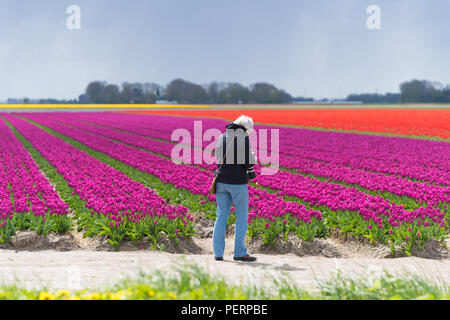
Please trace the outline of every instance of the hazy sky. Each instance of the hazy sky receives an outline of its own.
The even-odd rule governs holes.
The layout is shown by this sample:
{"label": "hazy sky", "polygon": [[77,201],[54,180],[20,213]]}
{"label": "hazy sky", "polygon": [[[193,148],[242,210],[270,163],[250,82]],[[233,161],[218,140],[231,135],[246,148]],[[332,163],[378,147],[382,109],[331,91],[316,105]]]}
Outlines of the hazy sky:
{"label": "hazy sky", "polygon": [[[450,43],[448,39],[450,28],[450,1],[446,0],[321,0],[76,0],[0,0],[0,101],[12,97],[49,98],[77,98],[91,80],[102,80],[117,84],[124,82],[156,82],[164,85],[177,77],[203,84],[216,80],[228,82],[235,81],[247,85],[260,81],[270,82],[296,96],[338,98],[356,92],[399,92],[399,83],[415,78],[450,83]],[[373,3],[381,8],[381,30],[369,30],[366,25],[367,16],[366,9]],[[67,7],[73,4],[81,7],[81,30],[67,30]]]}

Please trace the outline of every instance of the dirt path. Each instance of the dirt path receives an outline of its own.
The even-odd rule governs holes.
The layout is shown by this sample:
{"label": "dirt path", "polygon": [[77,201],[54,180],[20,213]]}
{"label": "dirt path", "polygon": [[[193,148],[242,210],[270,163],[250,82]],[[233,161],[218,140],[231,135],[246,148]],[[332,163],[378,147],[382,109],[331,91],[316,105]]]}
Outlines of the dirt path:
{"label": "dirt path", "polygon": [[250,283],[268,286],[272,285],[272,278],[285,275],[291,278],[299,287],[306,288],[314,286],[316,279],[330,279],[339,268],[344,274],[352,276],[367,276],[373,271],[386,270],[394,274],[400,275],[406,272],[416,274],[434,281],[443,282],[450,286],[450,259],[434,260],[414,257],[392,258],[377,258],[359,255],[343,258],[329,258],[321,256],[299,256],[292,253],[282,254],[256,254],[259,260],[255,263],[248,263],[236,262],[232,260],[232,241],[227,239],[227,248],[224,261],[215,261],[210,253],[196,254],[173,254],[165,252],[156,252],[145,250],[113,252],[105,251],[79,250],[60,252],[54,250],[30,251],[0,250],[0,283],[18,283],[28,288],[47,286],[52,289],[58,289],[67,288],[73,290],[79,288],[87,288],[92,289],[117,282],[121,277],[128,275],[134,276],[139,269],[148,272],[158,269],[170,270],[172,266],[182,265],[186,263],[194,263],[202,267],[212,274],[220,275],[234,283]]}

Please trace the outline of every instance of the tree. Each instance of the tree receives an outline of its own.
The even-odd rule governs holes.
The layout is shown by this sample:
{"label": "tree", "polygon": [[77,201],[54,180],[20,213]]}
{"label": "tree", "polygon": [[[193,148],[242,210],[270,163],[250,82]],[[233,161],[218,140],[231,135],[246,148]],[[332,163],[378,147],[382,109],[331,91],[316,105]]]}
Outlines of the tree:
{"label": "tree", "polygon": [[162,95],[164,91],[164,87],[156,83],[144,83],[143,86],[143,90],[145,95],[152,94],[150,95],[155,96],[158,98]]}
{"label": "tree", "polygon": [[217,103],[218,101],[219,88],[219,84],[216,82],[212,82],[208,85],[207,89],[208,99],[210,103]]}
{"label": "tree", "polygon": [[136,104],[141,104],[145,103],[145,100],[143,88],[142,84],[136,83],[128,83],[126,82],[122,84],[122,89],[121,94],[123,99],[125,103]]}
{"label": "tree", "polygon": [[447,85],[442,91],[445,103],[446,102],[450,102],[450,85]]}
{"label": "tree", "polygon": [[270,103],[275,104],[282,103],[286,103],[292,100],[291,96],[282,90],[277,89],[274,85],[267,83],[256,83],[251,86],[251,98],[252,102],[257,103]]}
{"label": "tree", "polygon": [[81,104],[88,104],[90,101],[90,97],[86,94],[81,94],[78,99],[78,102]]}
{"label": "tree", "polygon": [[169,83],[166,90],[165,94],[165,98],[172,101],[176,101],[183,104],[186,103],[190,103],[194,104],[205,103],[208,99],[208,95],[206,91],[202,86],[186,81],[182,79],[176,79]]}
{"label": "tree", "polygon": [[372,104],[381,103],[399,103],[400,101],[400,94],[398,93],[394,93],[378,94],[374,93],[370,94],[371,93],[367,93],[365,94],[350,94],[347,98],[348,101],[360,101],[364,103]]}
{"label": "tree", "polygon": [[103,91],[103,97],[102,101],[103,103],[112,104],[122,103],[122,97],[120,93],[118,85],[114,85],[110,84],[105,87]]}
{"label": "tree", "polygon": [[94,81],[89,84],[86,90],[86,95],[89,96],[89,99],[91,103],[99,103],[97,104],[103,103],[104,99],[104,90],[106,86],[106,82],[96,81]]}
{"label": "tree", "polygon": [[408,82],[404,82],[400,85],[401,97],[401,101],[405,103],[415,103],[432,102],[434,94],[435,89],[432,83],[426,80],[422,80],[422,81],[414,79],[414,80]]}
{"label": "tree", "polygon": [[218,96],[218,103],[236,104],[243,103],[249,103],[250,97],[250,90],[242,85],[238,83],[228,83],[223,89],[219,91]]}

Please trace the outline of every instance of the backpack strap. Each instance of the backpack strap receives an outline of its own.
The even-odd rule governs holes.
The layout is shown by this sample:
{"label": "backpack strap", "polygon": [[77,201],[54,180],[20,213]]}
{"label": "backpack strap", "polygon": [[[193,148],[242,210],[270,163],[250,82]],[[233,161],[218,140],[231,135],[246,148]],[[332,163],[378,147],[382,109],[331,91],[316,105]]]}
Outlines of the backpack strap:
{"label": "backpack strap", "polygon": [[[223,159],[221,164],[218,169],[217,174],[219,173],[222,167],[225,162],[226,159],[226,155],[229,149],[229,148],[233,143],[233,142],[229,144],[226,148],[226,150],[224,154],[223,155]],[[223,139],[223,145],[226,146],[226,134],[224,134]],[[222,149],[225,150],[225,148]],[[234,137],[233,140],[234,142]]]}

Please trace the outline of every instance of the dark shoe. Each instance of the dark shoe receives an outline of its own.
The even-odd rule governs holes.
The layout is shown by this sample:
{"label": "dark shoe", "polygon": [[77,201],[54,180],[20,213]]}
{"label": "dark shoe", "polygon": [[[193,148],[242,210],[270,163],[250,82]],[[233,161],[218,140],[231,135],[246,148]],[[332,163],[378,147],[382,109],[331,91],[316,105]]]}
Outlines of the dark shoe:
{"label": "dark shoe", "polygon": [[220,261],[224,260],[223,259],[223,257],[215,257],[215,260]]}
{"label": "dark shoe", "polygon": [[251,262],[258,260],[257,259],[256,257],[251,257],[253,256],[245,255],[247,256],[240,257],[236,257],[232,258],[236,261],[240,261]]}

